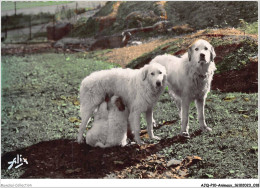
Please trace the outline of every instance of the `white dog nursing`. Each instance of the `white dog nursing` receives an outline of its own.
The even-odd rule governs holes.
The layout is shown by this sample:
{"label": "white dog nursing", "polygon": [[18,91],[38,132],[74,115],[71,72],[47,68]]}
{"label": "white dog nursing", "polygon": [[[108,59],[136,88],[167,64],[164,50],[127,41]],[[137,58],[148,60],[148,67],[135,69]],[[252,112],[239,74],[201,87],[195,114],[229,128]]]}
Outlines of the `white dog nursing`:
{"label": "white dog nursing", "polygon": [[[82,144],[83,138],[83,133],[90,118],[95,109],[98,108],[98,112],[95,116],[94,125],[88,132],[86,138],[86,142],[93,146],[107,147],[118,145],[124,146],[126,144],[127,126],[128,121],[134,134],[135,141],[139,144],[141,143],[140,136],[140,116],[142,112],[146,112],[147,129],[150,138],[160,139],[153,134],[153,126],[155,123],[152,110],[158,100],[160,95],[164,90],[166,83],[168,86],[169,92],[175,101],[180,112],[181,120],[181,134],[185,137],[189,137],[189,107],[191,102],[195,100],[198,113],[198,119],[202,130],[211,131],[211,129],[206,125],[204,111],[205,101],[207,94],[210,90],[210,87],[214,72],[216,69],[214,59],[216,55],[212,46],[206,40],[198,40],[189,47],[188,51],[180,58],[170,55],[161,55],[154,58],[149,64],[138,70],[117,68],[109,70],[105,70],[93,73],[88,76],[82,81],[80,89],[80,109],[82,120],[79,131],[78,138],[78,142]],[[123,106],[127,109],[121,109],[115,104],[118,99],[124,102]],[[110,103],[104,102],[107,96],[113,96]]]}
{"label": "white dog nursing", "polygon": [[170,55],[163,55],[155,57],[151,62],[151,64],[158,63],[162,65],[166,68],[167,76],[167,83],[169,90],[170,95],[172,96],[175,101],[180,112],[181,120],[181,135],[189,138],[188,128],[189,130],[189,121],[188,116],[190,103],[195,100],[198,113],[198,119],[202,130],[212,131],[206,124],[204,112],[205,100],[208,92],[209,92],[212,79],[214,72],[216,69],[214,59],[216,55],[214,50],[212,46],[207,41],[203,40],[198,40],[189,47],[187,54],[186,53],[180,58]]}
{"label": "white dog nursing", "polygon": [[128,110],[123,103],[122,99],[121,98],[117,96],[113,96],[109,102],[104,101],[99,107],[95,115],[94,116],[94,122],[92,128],[87,132],[86,137],[86,143],[94,147],[98,146],[102,148],[116,146],[125,146],[127,143],[127,129],[129,112]]}
{"label": "white dog nursing", "polygon": [[131,129],[134,133],[134,138],[138,145],[141,143],[140,134],[140,117],[142,112],[146,113],[147,126],[149,137],[153,139],[160,139],[153,135],[153,124],[155,123],[153,119],[152,109],[158,100],[160,95],[165,90],[166,76],[165,66],[155,63],[148,65],[146,65],[142,68],[137,70],[117,68],[95,72],[86,77],[81,83],[80,92],[80,110],[82,121],[79,129],[78,138],[79,143],[83,143],[83,133],[93,112],[105,99],[106,95],[111,96],[113,95],[120,96],[129,110],[129,118],[128,118]]}

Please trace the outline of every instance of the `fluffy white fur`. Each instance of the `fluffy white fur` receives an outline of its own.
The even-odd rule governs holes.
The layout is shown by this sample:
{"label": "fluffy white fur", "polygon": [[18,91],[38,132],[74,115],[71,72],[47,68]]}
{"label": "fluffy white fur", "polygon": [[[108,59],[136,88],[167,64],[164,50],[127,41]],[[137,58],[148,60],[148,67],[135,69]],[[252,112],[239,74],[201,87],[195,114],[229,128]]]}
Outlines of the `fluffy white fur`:
{"label": "fluffy white fur", "polygon": [[190,103],[195,100],[198,113],[198,119],[202,130],[212,131],[206,124],[204,113],[205,100],[208,92],[210,91],[210,87],[214,72],[216,69],[214,59],[216,55],[214,50],[210,43],[204,40],[199,39],[195,42],[189,47],[188,52],[179,58],[171,55],[161,55],[154,58],[150,63],[158,63],[165,66],[167,74],[167,83],[169,90],[170,95],[172,96],[175,101],[180,112],[181,122],[181,135],[189,137],[188,128],[189,130],[189,121],[188,116]]}
{"label": "fluffy white fur", "polygon": [[153,123],[154,123],[152,111],[153,106],[158,100],[165,87],[166,77],[166,71],[164,66],[155,63],[151,65],[146,65],[142,68],[137,70],[117,68],[95,72],[86,77],[81,83],[80,92],[80,110],[82,121],[79,129],[78,138],[79,143],[83,143],[83,134],[89,119],[94,111],[105,99],[106,95],[110,96],[114,95],[121,96],[126,105],[129,110],[129,121],[131,128],[134,133],[134,137],[137,144],[141,144],[140,133],[140,116],[142,112],[146,112],[147,127],[150,138],[159,138],[153,135]]}
{"label": "fluffy white fur", "polygon": [[120,97],[116,96],[113,96],[109,102],[103,102],[99,107],[99,108],[94,116],[94,120],[92,128],[87,132],[86,137],[86,143],[94,147],[98,146],[102,148],[110,147],[115,146],[125,146],[127,143],[126,138],[127,140],[127,129],[129,112],[127,108],[125,108],[122,110],[118,109],[118,107],[116,104],[116,100]]}

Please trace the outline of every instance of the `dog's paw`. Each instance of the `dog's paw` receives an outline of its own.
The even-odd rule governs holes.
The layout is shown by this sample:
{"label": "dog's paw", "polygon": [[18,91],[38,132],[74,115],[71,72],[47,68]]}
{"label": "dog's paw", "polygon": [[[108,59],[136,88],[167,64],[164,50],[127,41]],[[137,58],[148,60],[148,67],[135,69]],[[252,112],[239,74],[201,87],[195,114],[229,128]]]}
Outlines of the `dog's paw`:
{"label": "dog's paw", "polygon": [[154,128],[155,128],[159,127],[158,123],[157,125],[155,121],[153,121],[152,124]]}
{"label": "dog's paw", "polygon": [[161,140],[161,138],[157,136],[155,136],[151,139],[157,140]]}
{"label": "dog's paw", "polygon": [[186,138],[190,138],[190,136],[188,132],[182,132],[181,131],[180,136]]}
{"label": "dog's paw", "polygon": [[78,136],[77,141],[78,144],[82,144],[84,141],[83,136]]}
{"label": "dog's paw", "polygon": [[206,126],[204,127],[199,128],[203,131],[207,132],[211,132],[213,130],[209,127]]}

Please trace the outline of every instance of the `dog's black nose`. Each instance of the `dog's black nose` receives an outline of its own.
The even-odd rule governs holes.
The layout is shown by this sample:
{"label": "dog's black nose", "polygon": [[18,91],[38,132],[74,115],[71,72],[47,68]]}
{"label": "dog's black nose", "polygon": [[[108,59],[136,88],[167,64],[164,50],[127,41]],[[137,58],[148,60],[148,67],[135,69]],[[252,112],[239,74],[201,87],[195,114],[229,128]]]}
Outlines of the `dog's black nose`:
{"label": "dog's black nose", "polygon": [[159,81],[157,81],[156,84],[159,88],[161,86],[161,82]]}
{"label": "dog's black nose", "polygon": [[205,54],[200,53],[202,54],[200,54],[200,59],[205,59]]}

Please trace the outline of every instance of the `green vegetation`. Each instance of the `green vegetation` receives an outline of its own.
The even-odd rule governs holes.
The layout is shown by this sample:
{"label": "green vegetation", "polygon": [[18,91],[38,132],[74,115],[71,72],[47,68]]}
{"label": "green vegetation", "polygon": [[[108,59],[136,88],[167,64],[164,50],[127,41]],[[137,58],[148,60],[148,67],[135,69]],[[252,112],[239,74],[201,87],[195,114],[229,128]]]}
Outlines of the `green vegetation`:
{"label": "green vegetation", "polygon": [[249,23],[245,21],[242,19],[240,19],[240,25],[241,25],[239,29],[241,30],[246,34],[258,34],[258,22]]}
{"label": "green vegetation", "polygon": [[246,29],[246,33],[251,34],[258,34],[258,22],[254,22],[254,23],[249,24]]}
{"label": "green vegetation", "polygon": [[[200,156],[203,160],[196,165],[191,167],[191,178],[216,178],[257,178],[258,148],[258,111],[257,107],[258,99],[258,94],[230,93],[219,93],[213,90],[208,96],[205,109],[206,119],[207,125],[213,129],[213,131],[209,133],[203,133],[193,137],[185,142],[179,142],[162,149],[159,153],[164,155],[169,159],[173,158],[178,159],[182,159],[186,156],[191,156],[195,155]],[[165,139],[175,137],[180,131],[180,121],[178,109],[175,104],[171,102],[170,97],[166,91],[161,97],[154,110],[154,118],[160,125],[167,121],[177,121],[174,124],[161,126],[160,129],[155,130],[155,134]],[[200,128],[197,119],[197,113],[195,105],[191,103],[190,117],[190,133],[193,133]],[[146,142],[154,143],[158,143],[158,141],[148,141]],[[142,120],[142,126],[145,127],[144,120]],[[231,170],[235,173],[230,172]]]}
{"label": "green vegetation", "polygon": [[250,58],[253,57],[257,56],[258,52],[258,44],[255,42],[251,40],[246,39],[240,43],[234,51],[226,55],[222,61],[217,64],[217,73],[218,73],[231,70],[239,70],[244,67],[250,63]]}
{"label": "green vegetation", "polygon": [[[73,3],[70,1],[36,1],[26,2],[22,2],[18,1],[17,3],[16,1],[16,8],[19,9],[30,8],[44,6],[48,6],[55,5],[64,4]],[[14,10],[15,8],[14,2],[8,1],[2,1],[1,6],[1,11],[3,11]]]}
{"label": "green vegetation", "polygon": [[[73,55],[65,56],[62,54],[41,54],[37,55],[30,55],[25,57],[11,56],[2,56],[2,106],[2,127],[2,153],[34,144],[41,141],[63,138],[76,138],[78,122],[72,123],[74,118],[78,119],[79,107],[78,98],[79,87],[82,79],[93,71],[112,68],[116,66],[91,59],[85,59],[83,55]],[[10,135],[16,135],[11,138]]]}

